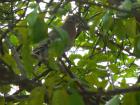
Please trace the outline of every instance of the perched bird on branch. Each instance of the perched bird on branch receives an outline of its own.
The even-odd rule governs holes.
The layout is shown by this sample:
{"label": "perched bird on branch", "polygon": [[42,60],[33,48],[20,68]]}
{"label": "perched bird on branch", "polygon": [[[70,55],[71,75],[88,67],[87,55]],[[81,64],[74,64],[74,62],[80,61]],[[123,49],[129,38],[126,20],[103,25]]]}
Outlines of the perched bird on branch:
{"label": "perched bird on branch", "polygon": [[63,25],[60,27],[55,27],[54,25],[54,30],[51,31],[48,35],[48,36],[47,40],[43,40],[43,41],[39,43],[38,47],[33,50],[33,56],[34,56],[39,59],[42,60],[44,60],[50,56],[55,57],[60,57],[65,51],[69,50],[72,45],[73,42],[76,37],[77,33],[77,27],[80,23],[81,22],[86,29],[87,27],[87,26],[86,22],[81,19],[78,15],[71,15],[73,16],[68,16],[65,21]]}

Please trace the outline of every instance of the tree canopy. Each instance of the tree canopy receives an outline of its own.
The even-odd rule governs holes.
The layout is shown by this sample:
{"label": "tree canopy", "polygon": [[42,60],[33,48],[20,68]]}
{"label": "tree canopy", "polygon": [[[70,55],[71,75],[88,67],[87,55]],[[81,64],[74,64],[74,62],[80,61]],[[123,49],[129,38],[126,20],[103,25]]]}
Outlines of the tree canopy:
{"label": "tree canopy", "polygon": [[[140,80],[139,74],[140,64],[139,57],[140,59],[140,0],[1,0],[0,3],[0,105],[140,105],[140,88],[139,84]],[[56,30],[62,39],[62,43],[55,42],[50,48],[50,56],[54,59],[50,59],[46,62],[37,59],[32,55],[33,49],[37,46],[40,41],[47,40],[49,32],[53,29]],[[65,32],[59,28],[64,22],[64,18],[70,15],[74,15],[75,14],[80,17],[80,21],[77,27],[77,36],[69,51],[65,51],[63,55],[59,57],[53,55],[59,55],[65,45],[68,41]],[[84,25],[88,23],[88,28]]]}

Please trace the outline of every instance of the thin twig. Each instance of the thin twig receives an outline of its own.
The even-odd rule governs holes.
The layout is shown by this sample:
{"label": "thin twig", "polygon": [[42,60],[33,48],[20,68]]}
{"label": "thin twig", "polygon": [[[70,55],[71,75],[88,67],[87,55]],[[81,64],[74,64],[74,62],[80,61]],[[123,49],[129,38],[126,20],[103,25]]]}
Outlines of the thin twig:
{"label": "thin twig", "polygon": [[23,78],[27,78],[26,74],[25,70],[26,71],[24,68],[24,67],[21,62],[19,56],[19,55],[15,48],[10,41],[6,35],[5,40],[6,41],[8,46],[11,50],[13,54],[13,56],[16,62],[18,67],[20,70],[23,77]]}
{"label": "thin twig", "polygon": [[59,64],[60,68],[63,69],[63,70],[68,76],[74,80],[75,80],[75,82],[77,85],[79,89],[80,94],[82,95],[86,103],[92,103],[90,99],[94,98],[93,97],[89,97],[89,95],[85,94],[87,91],[85,88],[80,82],[76,76],[72,73],[61,59],[61,57],[59,60],[61,64]]}
{"label": "thin twig", "polygon": [[[95,2],[82,1],[83,4],[87,4],[91,6],[94,6],[92,5],[96,6],[110,9],[115,10],[121,12],[127,13],[131,13],[132,12],[128,10],[115,7],[109,5],[103,4],[100,2],[97,3]],[[74,0],[74,1],[78,2],[75,0]],[[80,2],[80,0],[77,1]]]}
{"label": "thin twig", "polygon": [[[13,19],[11,23],[9,23],[9,25],[8,29],[4,32],[2,32],[2,36],[5,40],[5,41],[10,49],[11,49],[12,53],[14,58],[21,73],[21,75],[24,79],[27,78],[26,73],[26,71],[23,65],[20,60],[19,55],[15,48],[12,44],[7,35],[8,33],[12,31],[14,26],[16,26],[16,22],[17,24],[22,18],[23,16],[24,18],[27,8],[25,9],[23,14],[20,18],[20,19],[15,21],[15,24],[13,23],[14,21]],[[28,7],[29,2],[30,0],[27,2],[27,7]]]}

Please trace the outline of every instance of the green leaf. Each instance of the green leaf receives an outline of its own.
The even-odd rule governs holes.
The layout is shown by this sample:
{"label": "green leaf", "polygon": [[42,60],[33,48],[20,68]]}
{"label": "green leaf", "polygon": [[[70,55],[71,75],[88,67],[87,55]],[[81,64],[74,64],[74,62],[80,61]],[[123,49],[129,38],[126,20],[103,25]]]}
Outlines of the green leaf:
{"label": "green leaf", "polygon": [[53,26],[54,28],[58,33],[58,35],[61,37],[59,37],[63,43],[67,45],[69,40],[69,36],[67,32],[63,29],[59,27]]}
{"label": "green leaf", "polygon": [[35,23],[30,26],[32,27],[29,27],[29,34],[31,38],[31,40],[33,43],[37,43],[41,41],[46,38],[47,38],[47,26],[45,22],[44,21],[44,16],[46,15],[42,14],[39,14],[37,17],[36,21],[34,22]]}
{"label": "green leaf", "polygon": [[[52,100],[52,105],[69,105],[68,99],[68,95],[65,89],[59,89],[55,91],[54,92]],[[76,104],[79,105],[81,104]],[[73,103],[73,105],[74,105],[74,104]]]}
{"label": "green leaf", "polygon": [[13,68],[14,72],[18,74],[19,72],[18,68],[17,70],[17,65],[13,57],[10,55],[6,53],[5,54],[5,55],[0,57],[3,61],[4,59],[4,63],[5,62]]}
{"label": "green leaf", "polygon": [[8,102],[7,105],[16,105],[12,102]]}
{"label": "green leaf", "polygon": [[128,36],[133,37],[137,36],[136,35],[136,22],[134,18],[129,18],[125,23],[125,30]]}
{"label": "green leaf", "polygon": [[42,87],[37,87],[34,89],[32,91],[28,101],[28,105],[43,105],[44,100],[44,96],[46,92],[46,90],[44,86],[40,86]]}
{"label": "green leaf", "polygon": [[136,95],[136,99],[137,105],[140,105],[140,92],[137,92]]}
{"label": "green leaf", "polygon": [[50,57],[58,57],[62,55],[67,48],[69,43],[69,39],[68,34],[66,31],[61,28],[54,26],[53,26],[56,32],[54,32],[54,34],[58,34],[58,37],[57,35],[55,39],[54,37],[54,39],[50,45],[49,48],[49,52],[48,52]]}
{"label": "green leaf", "polygon": [[36,4],[36,6],[32,12],[28,15],[26,19],[29,25],[29,34],[31,38],[31,40],[33,43],[37,43],[47,37],[47,26],[45,22],[44,23],[44,18],[45,14],[41,13],[40,15],[38,12],[38,8],[39,8]]}
{"label": "green leaf", "polygon": [[71,9],[71,5],[68,3],[66,6],[65,4],[63,8],[59,8],[57,14],[57,16],[61,16],[67,13],[67,11]]}
{"label": "green leaf", "polygon": [[124,96],[122,105],[138,105],[136,99],[136,93],[134,92],[132,93],[128,93]]}
{"label": "green leaf", "polygon": [[71,54],[69,57],[70,60],[74,62],[75,59],[82,59],[82,56],[79,54]]}
{"label": "green leaf", "polygon": [[134,52],[137,58],[140,58],[140,35],[138,35],[135,39],[135,41]]}
{"label": "green leaf", "polygon": [[76,91],[70,95],[69,104],[70,105],[85,105],[81,95]]}
{"label": "green leaf", "polygon": [[22,51],[21,55],[22,55],[23,64],[24,64],[26,71],[30,74],[32,74],[33,70],[32,72],[33,68],[33,59],[31,55],[31,51],[30,42],[29,43],[28,39],[26,39],[23,46],[21,51]]}
{"label": "green leaf", "polygon": [[113,28],[113,33],[117,35],[117,37],[121,38],[119,39],[124,39],[124,38],[126,35],[126,31],[124,31],[124,27],[125,27],[122,20],[116,20],[115,24]]}
{"label": "green leaf", "polygon": [[[25,26],[27,26],[27,22],[28,21],[25,20],[21,21],[18,23],[17,22],[17,26],[18,26],[20,27],[16,27],[13,29],[17,32],[15,33],[18,33],[18,35],[22,35],[22,37],[29,35],[28,34],[28,28]],[[23,27],[24,26],[26,27]],[[22,39],[21,38],[21,40],[22,40]],[[21,41],[21,43],[22,43],[22,42]]]}
{"label": "green leaf", "polygon": [[123,0],[125,1],[121,4],[120,8],[128,10],[131,10],[132,4],[131,0]]}
{"label": "green leaf", "polygon": [[[10,91],[11,87],[10,85],[5,85],[0,87],[0,92],[6,94]],[[1,105],[1,104],[0,103],[0,105]]]}
{"label": "green leaf", "polygon": [[11,41],[13,45],[17,46],[19,44],[19,40],[18,39],[15,35],[10,35],[10,41]]}
{"label": "green leaf", "polygon": [[36,6],[32,12],[28,15],[26,19],[27,19],[27,21],[29,24],[29,26],[33,26],[35,23],[37,19],[38,15],[37,10],[38,10],[38,6]]}
{"label": "green leaf", "polygon": [[92,73],[90,74],[86,76],[85,75],[85,79],[88,83],[96,85],[99,85],[98,77],[94,74]]}
{"label": "green leaf", "polygon": [[119,96],[115,96],[110,100],[104,105],[120,105],[120,101]]}
{"label": "green leaf", "polygon": [[113,23],[112,15],[109,10],[103,17],[102,19],[103,25],[104,30],[107,31],[110,29]]}
{"label": "green leaf", "polygon": [[112,64],[109,66],[111,70],[115,73],[118,73],[119,71],[119,69],[116,64]]}
{"label": "green leaf", "polygon": [[4,97],[0,97],[0,105],[5,105],[5,101]]}

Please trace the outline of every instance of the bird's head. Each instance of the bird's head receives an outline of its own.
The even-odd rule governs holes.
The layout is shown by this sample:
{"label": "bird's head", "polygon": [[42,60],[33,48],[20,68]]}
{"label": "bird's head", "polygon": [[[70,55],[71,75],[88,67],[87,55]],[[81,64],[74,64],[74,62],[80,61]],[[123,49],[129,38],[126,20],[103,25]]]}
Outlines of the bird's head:
{"label": "bird's head", "polygon": [[66,18],[65,23],[66,24],[72,24],[76,26],[78,29],[79,26],[86,30],[90,28],[89,27],[85,19],[76,14],[72,15],[70,15]]}

